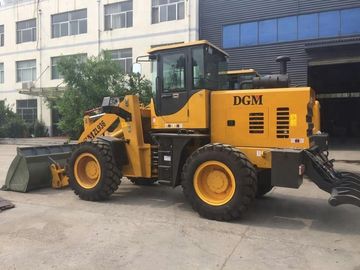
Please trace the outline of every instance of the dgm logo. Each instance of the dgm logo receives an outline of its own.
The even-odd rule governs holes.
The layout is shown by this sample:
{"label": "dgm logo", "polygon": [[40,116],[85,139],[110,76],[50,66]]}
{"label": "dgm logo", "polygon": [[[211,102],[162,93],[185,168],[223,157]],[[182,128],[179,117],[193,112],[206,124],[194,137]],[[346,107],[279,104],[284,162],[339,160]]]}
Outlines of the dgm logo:
{"label": "dgm logo", "polygon": [[247,95],[243,96],[234,96],[234,101],[233,105],[263,105],[263,95]]}

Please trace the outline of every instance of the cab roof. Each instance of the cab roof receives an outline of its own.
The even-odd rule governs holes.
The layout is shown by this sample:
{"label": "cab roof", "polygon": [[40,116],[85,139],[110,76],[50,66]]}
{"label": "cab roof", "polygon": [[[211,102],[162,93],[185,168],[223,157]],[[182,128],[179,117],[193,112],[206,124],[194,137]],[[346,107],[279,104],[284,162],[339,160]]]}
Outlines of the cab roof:
{"label": "cab roof", "polygon": [[229,57],[229,55],[224,51],[206,40],[197,40],[199,41],[195,41],[184,43],[180,43],[169,45],[160,46],[153,48],[148,51],[149,54],[153,54],[153,53],[167,50],[181,48],[193,46],[204,45],[208,45],[216,50],[220,52],[226,56]]}

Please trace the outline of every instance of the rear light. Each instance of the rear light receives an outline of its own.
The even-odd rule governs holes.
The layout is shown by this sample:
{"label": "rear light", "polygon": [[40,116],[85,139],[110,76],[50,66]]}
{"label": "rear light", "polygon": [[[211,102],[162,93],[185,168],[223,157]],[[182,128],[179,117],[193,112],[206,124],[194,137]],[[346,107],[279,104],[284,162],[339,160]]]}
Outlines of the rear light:
{"label": "rear light", "polygon": [[305,171],[305,165],[303,164],[302,163],[299,167],[299,176],[300,176],[304,175]]}

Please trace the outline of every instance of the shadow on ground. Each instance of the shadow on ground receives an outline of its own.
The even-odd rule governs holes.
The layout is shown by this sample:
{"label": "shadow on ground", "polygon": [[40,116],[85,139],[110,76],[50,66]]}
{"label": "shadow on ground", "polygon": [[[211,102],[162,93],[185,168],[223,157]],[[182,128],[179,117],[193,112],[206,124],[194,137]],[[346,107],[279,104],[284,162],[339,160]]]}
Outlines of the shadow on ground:
{"label": "shadow on ground", "polygon": [[[354,206],[345,206],[333,207],[329,205],[326,199],[293,196],[274,192],[266,196],[257,200],[246,215],[240,220],[233,222],[245,225],[275,228],[273,227],[295,230],[300,230],[308,227],[313,230],[338,233],[351,234],[360,234],[360,209]],[[115,204],[119,204],[165,208],[175,205],[181,210],[193,212],[192,208],[186,201],[181,191],[181,188],[174,189],[158,185],[148,187],[124,185],[111,198],[109,202]]]}
{"label": "shadow on ground", "polygon": [[[360,234],[360,209],[354,206],[345,206],[333,207],[328,204],[326,198],[317,198],[296,196],[288,195],[275,190],[263,198],[256,200],[254,204],[245,215],[242,219],[232,222],[232,224],[238,224],[261,227],[275,228],[279,228],[291,230],[301,230],[305,228],[318,231],[348,234]],[[121,184],[119,189],[112,195],[108,201],[102,202],[85,202],[91,204],[106,205],[113,205],[117,207],[123,205],[138,207],[163,208],[175,207],[182,211],[190,212],[197,216],[185,199],[180,188],[173,189],[169,187],[156,184],[152,186],[135,186],[125,181]],[[59,191],[57,190],[46,189],[37,191],[30,193],[35,195],[60,196],[68,197],[72,191],[68,189]],[[76,204],[75,200],[72,205]]]}
{"label": "shadow on ground", "polygon": [[300,197],[274,193],[257,200],[251,212],[251,209],[245,218],[237,223],[245,224],[253,226],[281,228],[295,230],[301,230],[308,226],[310,230],[347,234],[360,234],[360,211],[358,207],[349,205],[343,206],[333,207],[328,204],[326,199],[321,199],[305,197]]}

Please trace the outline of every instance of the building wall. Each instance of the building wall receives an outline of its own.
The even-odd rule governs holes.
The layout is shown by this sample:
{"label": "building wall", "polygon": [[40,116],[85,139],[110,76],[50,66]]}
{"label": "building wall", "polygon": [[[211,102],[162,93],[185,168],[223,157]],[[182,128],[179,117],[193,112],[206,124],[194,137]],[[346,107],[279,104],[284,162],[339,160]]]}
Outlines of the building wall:
{"label": "building wall", "polygon": [[[357,0],[273,0],[264,1],[260,0],[220,0],[216,1],[210,0],[200,0],[200,38],[208,40],[218,46],[222,47],[222,32],[223,26],[231,24],[256,21],[295,15],[299,15],[324,11],[360,7],[360,2]],[[305,50],[305,44],[315,40],[299,41],[277,43],[227,49],[226,50],[230,55],[229,67],[232,69],[247,68],[254,68],[262,74],[278,73],[279,67],[275,60],[276,56],[283,55],[290,56],[292,60],[289,64],[289,71],[293,85],[306,85],[308,82],[307,71],[309,56]],[[336,38],[321,40],[325,42],[338,39]]]}
{"label": "building wall", "polygon": [[[5,46],[0,47],[0,63],[4,62],[5,76],[5,82],[0,85],[0,100],[4,100],[15,108],[16,100],[34,98],[28,95],[19,94],[18,90],[22,88],[22,83],[16,83],[16,61],[36,59],[38,80],[34,83],[36,88],[56,87],[63,82],[59,80],[51,80],[51,57],[84,53],[90,56],[96,56],[102,50],[110,50],[128,48],[132,48],[133,63],[137,56],[144,55],[151,46],[156,45],[189,41],[198,39],[198,0],[185,0],[185,18],[181,20],[163,22],[155,24],[151,23],[151,1],[133,0],[133,27],[104,31],[104,5],[112,3],[121,2],[120,0],[44,0],[40,1],[32,0],[28,1],[24,0],[19,4],[5,5],[12,0],[1,0],[0,5],[0,25],[5,24]],[[87,8],[87,33],[79,35],[56,38],[51,38],[51,14]],[[20,44],[16,44],[16,22],[33,18],[37,18],[37,41]],[[38,98],[38,119],[44,121],[47,126],[51,127],[51,113],[43,98]],[[143,74],[149,77],[150,69],[149,64],[142,64]]]}

